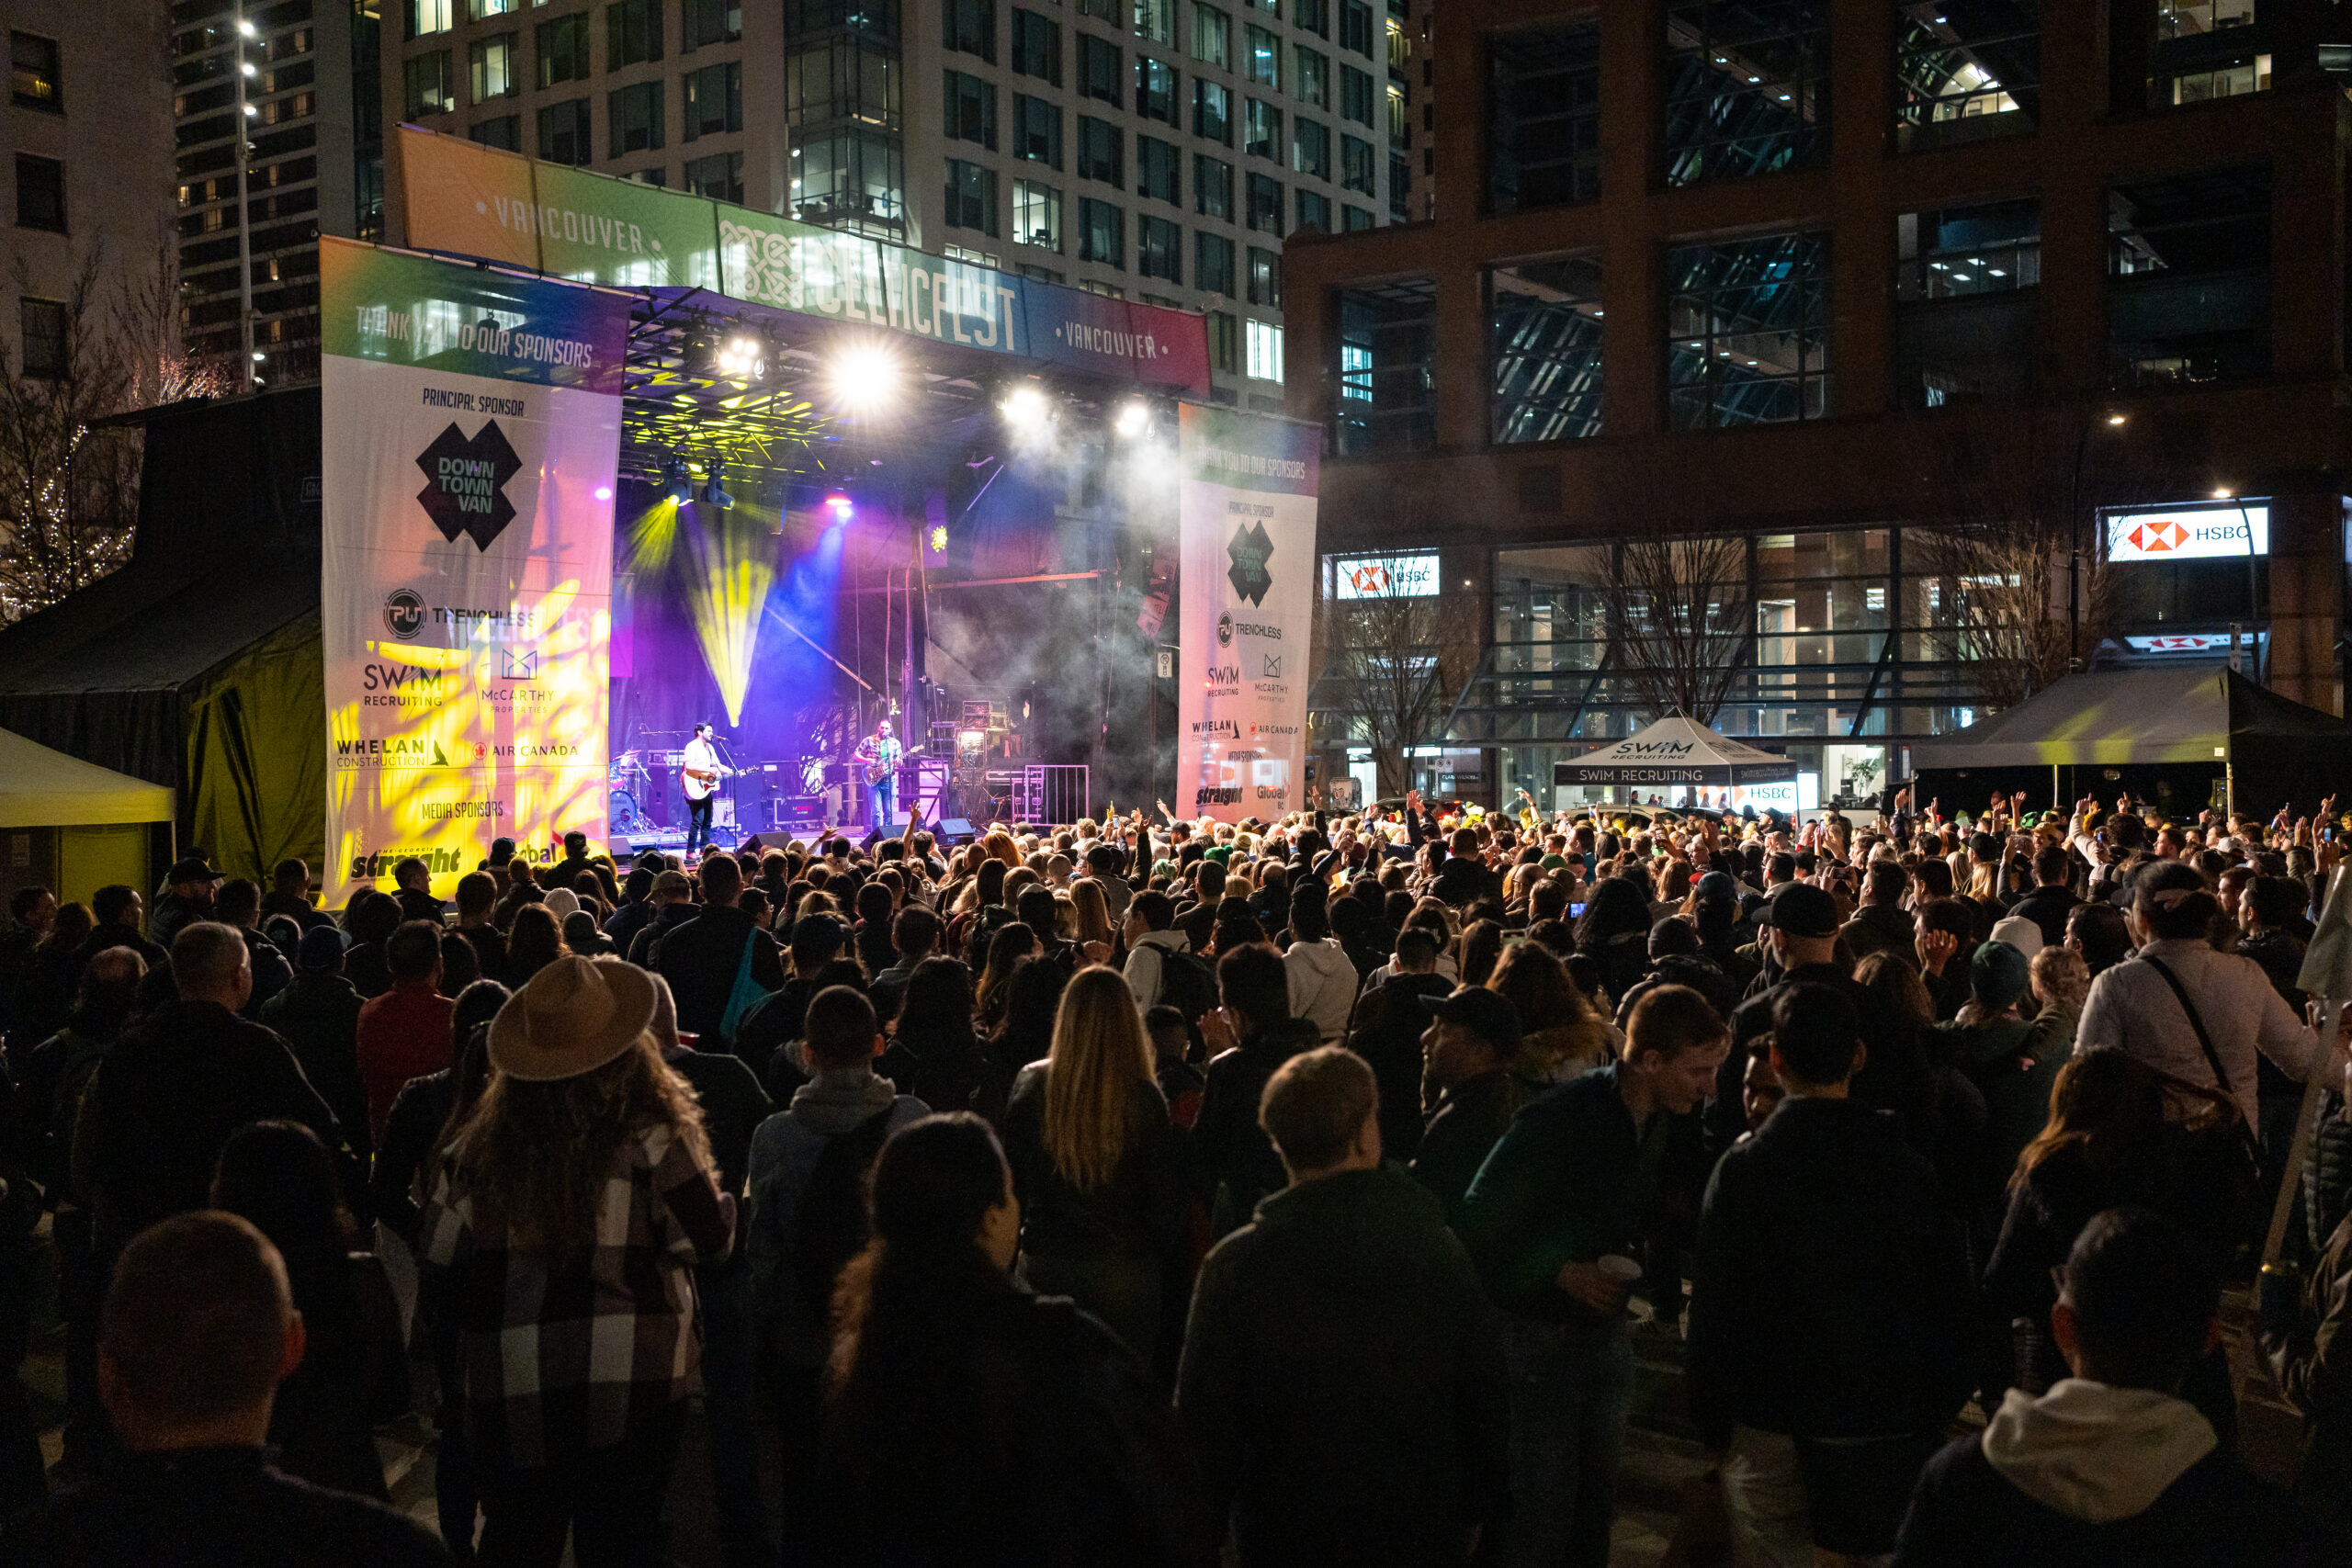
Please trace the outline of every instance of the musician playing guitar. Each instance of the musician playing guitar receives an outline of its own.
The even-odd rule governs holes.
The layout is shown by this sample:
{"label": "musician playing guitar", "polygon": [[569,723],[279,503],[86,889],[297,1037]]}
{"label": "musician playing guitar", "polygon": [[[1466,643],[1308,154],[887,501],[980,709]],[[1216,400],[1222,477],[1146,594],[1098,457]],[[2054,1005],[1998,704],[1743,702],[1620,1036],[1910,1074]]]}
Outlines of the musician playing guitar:
{"label": "musician playing guitar", "polygon": [[886,718],[878,723],[876,732],[860,742],[854,753],[865,788],[869,829],[876,834],[888,834],[896,806],[897,770],[904,755],[902,745],[894,737],[891,723]]}
{"label": "musician playing guitar", "polygon": [[709,738],[711,727],[706,722],[695,724],[693,738],[680,754],[681,785],[688,804],[689,822],[685,852],[688,856],[710,843],[713,805],[718,783],[734,772],[720,761],[715,746]]}

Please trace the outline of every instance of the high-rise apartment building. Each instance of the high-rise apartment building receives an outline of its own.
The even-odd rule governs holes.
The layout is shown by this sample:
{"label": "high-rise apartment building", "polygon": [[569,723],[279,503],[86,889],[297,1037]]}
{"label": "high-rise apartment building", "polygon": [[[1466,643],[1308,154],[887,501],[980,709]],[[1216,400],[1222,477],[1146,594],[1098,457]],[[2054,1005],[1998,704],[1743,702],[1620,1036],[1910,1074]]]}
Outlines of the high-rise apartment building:
{"label": "high-rise apartment building", "polygon": [[1124,298],[1207,311],[1217,398],[1245,406],[1282,407],[1283,239],[1301,228],[1340,233],[1414,219],[1417,67],[1408,0],[396,0],[381,71],[386,116],[551,161],[662,185]]}
{"label": "high-rise apartment building", "polygon": [[315,378],[319,354],[318,235],[372,238],[381,232],[383,114],[379,102],[378,0],[179,0],[169,6],[169,66],[175,139],[175,188],[185,344],[190,354],[232,363],[254,387]]}
{"label": "high-rise apartment building", "polygon": [[164,42],[161,8],[137,0],[112,0],[101,6],[59,0],[13,0],[6,11],[10,85],[4,113],[5,158],[0,158],[0,352],[13,369],[39,377],[62,367],[71,299],[86,268],[98,268],[99,311],[111,309],[115,288],[143,282],[168,222],[169,106],[161,76]]}

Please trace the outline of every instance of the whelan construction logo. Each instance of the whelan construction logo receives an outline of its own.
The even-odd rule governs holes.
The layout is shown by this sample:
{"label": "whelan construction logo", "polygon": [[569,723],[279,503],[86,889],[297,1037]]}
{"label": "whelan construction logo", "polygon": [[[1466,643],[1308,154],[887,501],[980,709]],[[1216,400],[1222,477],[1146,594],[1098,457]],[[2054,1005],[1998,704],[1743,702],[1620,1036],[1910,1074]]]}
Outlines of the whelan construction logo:
{"label": "whelan construction logo", "polygon": [[503,487],[521,468],[522,463],[494,419],[469,441],[454,422],[415,459],[429,481],[415,498],[444,537],[453,543],[461,536],[469,536],[484,553],[515,516],[515,509],[503,492]]}

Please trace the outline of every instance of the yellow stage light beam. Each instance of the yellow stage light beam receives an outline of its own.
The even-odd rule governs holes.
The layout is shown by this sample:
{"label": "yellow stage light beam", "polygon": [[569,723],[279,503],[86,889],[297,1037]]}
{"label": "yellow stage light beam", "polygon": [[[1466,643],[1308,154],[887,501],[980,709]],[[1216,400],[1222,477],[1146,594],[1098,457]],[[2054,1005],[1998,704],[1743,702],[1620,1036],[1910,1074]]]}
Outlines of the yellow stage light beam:
{"label": "yellow stage light beam", "polygon": [[775,518],[760,508],[744,504],[729,511],[696,504],[680,530],[686,547],[685,576],[686,600],[699,645],[719,688],[730,726],[740,722],[756,644],[759,617],[775,577]]}

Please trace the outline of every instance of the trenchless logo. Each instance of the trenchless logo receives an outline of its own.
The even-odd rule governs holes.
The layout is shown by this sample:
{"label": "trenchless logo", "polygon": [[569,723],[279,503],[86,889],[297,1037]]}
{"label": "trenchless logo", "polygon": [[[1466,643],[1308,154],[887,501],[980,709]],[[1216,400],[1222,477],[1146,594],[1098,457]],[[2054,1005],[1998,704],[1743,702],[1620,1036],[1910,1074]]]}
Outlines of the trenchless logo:
{"label": "trenchless logo", "polygon": [[469,441],[454,422],[415,460],[429,480],[416,498],[444,537],[453,543],[462,535],[472,537],[480,551],[485,551],[516,514],[503,488],[523,466],[494,419],[486,423],[477,436]]}

